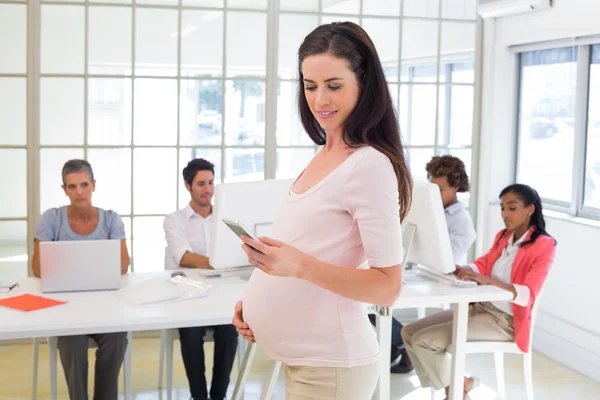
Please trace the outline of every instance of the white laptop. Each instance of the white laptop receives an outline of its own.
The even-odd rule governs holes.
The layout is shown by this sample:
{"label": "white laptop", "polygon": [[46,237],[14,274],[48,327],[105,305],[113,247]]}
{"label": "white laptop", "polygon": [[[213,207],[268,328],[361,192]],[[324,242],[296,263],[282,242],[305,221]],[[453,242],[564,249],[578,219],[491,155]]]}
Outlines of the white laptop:
{"label": "white laptop", "polygon": [[63,292],[80,291],[111,290],[120,289],[121,273],[120,240],[85,240],[81,241],[72,241],[40,242],[40,249],[41,285],[42,292]]}

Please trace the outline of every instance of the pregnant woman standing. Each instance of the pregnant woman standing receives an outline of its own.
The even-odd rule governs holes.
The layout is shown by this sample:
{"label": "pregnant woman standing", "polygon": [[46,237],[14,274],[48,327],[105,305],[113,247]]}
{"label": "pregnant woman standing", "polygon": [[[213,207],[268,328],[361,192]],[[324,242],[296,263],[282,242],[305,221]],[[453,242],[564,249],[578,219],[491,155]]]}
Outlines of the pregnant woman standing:
{"label": "pregnant woman standing", "polygon": [[287,400],[313,399],[364,400],[372,398],[379,375],[378,361],[380,354],[375,333],[367,317],[366,304],[393,305],[401,290],[402,237],[400,221],[409,209],[412,184],[402,147],[397,120],[382,67],[372,41],[363,29],[354,23],[344,22],[320,26],[306,37],[299,50],[299,108],[303,126],[313,141],[322,147],[291,187],[275,223],[273,238],[243,239],[249,261],[258,267],[252,275],[243,302],[238,303],[233,323],[245,338],[257,342],[271,358],[284,363]]}

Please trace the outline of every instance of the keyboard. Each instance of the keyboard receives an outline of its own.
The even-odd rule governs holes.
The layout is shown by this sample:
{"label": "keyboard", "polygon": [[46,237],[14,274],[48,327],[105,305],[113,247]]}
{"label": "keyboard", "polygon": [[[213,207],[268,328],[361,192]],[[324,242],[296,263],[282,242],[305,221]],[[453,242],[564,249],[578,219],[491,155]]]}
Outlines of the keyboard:
{"label": "keyboard", "polygon": [[439,281],[447,282],[459,287],[470,288],[477,287],[478,283],[474,281],[466,280],[461,280],[457,278],[455,274],[443,274],[431,269],[421,265],[415,265],[414,267],[419,273],[432,278]]}

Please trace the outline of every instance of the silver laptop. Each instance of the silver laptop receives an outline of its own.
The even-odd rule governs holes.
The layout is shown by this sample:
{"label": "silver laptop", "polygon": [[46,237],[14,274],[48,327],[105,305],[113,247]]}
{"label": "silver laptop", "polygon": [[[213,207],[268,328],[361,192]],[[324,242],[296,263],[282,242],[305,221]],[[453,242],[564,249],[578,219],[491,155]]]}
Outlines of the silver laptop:
{"label": "silver laptop", "polygon": [[119,289],[121,279],[120,266],[121,262],[120,258],[120,240],[85,240],[83,241],[72,241],[40,242],[40,249],[41,285],[42,292],[63,292],[78,291],[111,290]]}

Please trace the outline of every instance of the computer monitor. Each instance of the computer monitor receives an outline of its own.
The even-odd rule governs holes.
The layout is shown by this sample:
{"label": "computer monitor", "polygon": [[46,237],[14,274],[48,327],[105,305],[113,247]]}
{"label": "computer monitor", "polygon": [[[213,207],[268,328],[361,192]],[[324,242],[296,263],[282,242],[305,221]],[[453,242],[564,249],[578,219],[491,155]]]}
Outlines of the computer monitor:
{"label": "computer monitor", "polygon": [[426,181],[414,181],[411,207],[402,224],[405,253],[404,266],[408,263],[415,263],[444,274],[454,272],[455,268],[449,236],[439,186]]}
{"label": "computer monitor", "polygon": [[242,243],[239,237],[226,225],[222,222],[222,218],[238,221],[255,237],[271,235],[273,224],[278,216],[282,202],[293,182],[293,179],[279,180],[271,179],[257,182],[225,183],[217,185],[215,189],[212,219],[212,234],[209,258],[211,266],[215,269],[221,269],[248,266],[247,256],[241,248]]}

